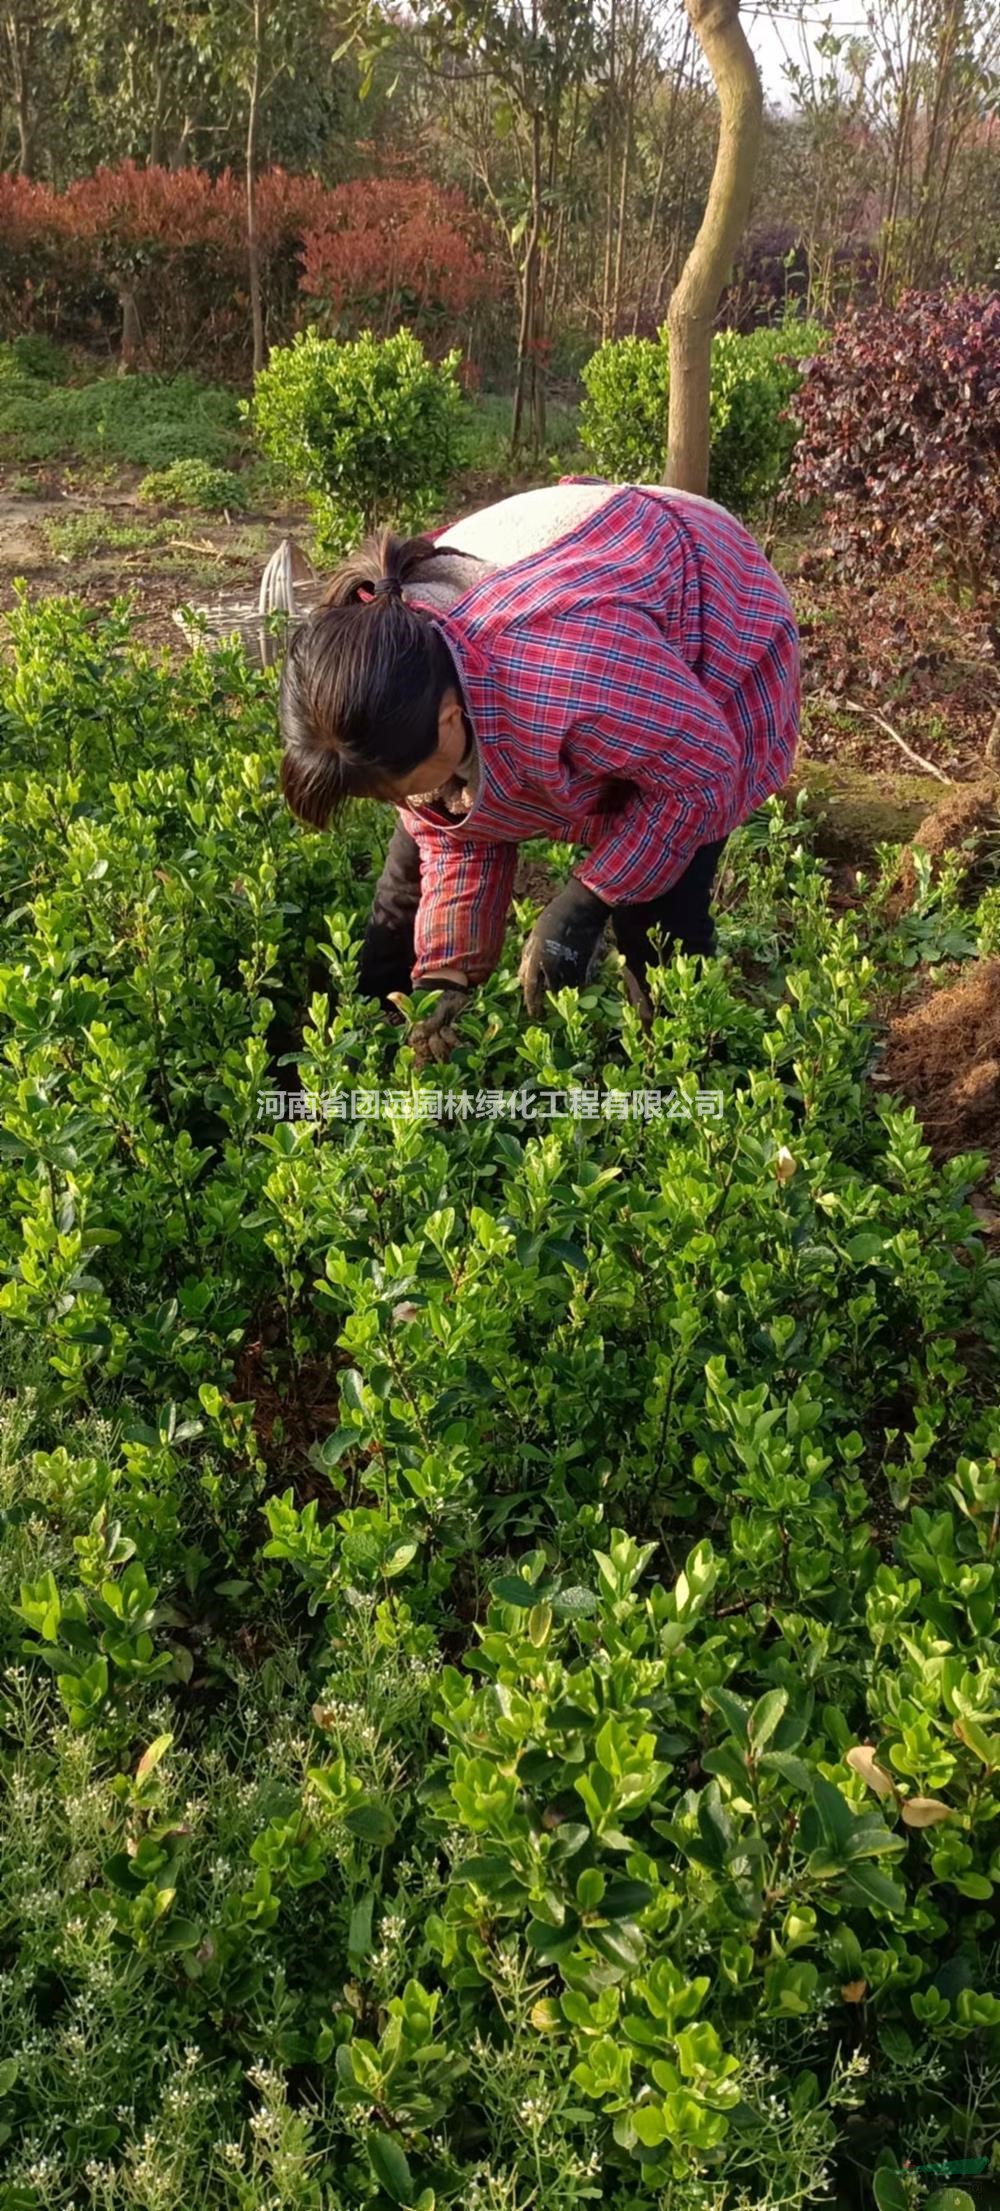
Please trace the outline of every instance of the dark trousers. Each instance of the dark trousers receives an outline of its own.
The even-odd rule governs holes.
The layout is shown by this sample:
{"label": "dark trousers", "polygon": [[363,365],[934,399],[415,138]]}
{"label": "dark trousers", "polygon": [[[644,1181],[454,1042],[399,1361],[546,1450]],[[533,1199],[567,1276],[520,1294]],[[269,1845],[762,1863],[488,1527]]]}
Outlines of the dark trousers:
{"label": "dark trousers", "polygon": [[[649,965],[676,949],[689,954],[711,955],[716,939],[709,901],[725,839],[701,846],[676,884],[655,899],[616,909],[611,916],[614,936],[633,983],[643,986]],[[386,1001],[391,991],[410,992],[414,957],[414,924],[420,896],[419,847],[400,822],[396,825],[376,889],[359,961],[359,986],[362,994]],[[651,931],[662,937],[662,949],[653,950]]]}

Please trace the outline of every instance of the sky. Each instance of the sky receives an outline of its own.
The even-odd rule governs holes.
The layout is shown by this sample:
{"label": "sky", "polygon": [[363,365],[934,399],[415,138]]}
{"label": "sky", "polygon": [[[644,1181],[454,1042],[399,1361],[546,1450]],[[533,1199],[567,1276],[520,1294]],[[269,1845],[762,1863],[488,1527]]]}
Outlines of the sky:
{"label": "sky", "polygon": [[773,6],[766,0],[745,0],[740,15],[757,57],[766,94],[772,103],[779,104],[788,96],[782,66],[787,55],[802,59],[804,38],[810,45],[831,18],[834,30],[864,31],[864,0],[804,0],[801,12],[792,0],[774,0]]}

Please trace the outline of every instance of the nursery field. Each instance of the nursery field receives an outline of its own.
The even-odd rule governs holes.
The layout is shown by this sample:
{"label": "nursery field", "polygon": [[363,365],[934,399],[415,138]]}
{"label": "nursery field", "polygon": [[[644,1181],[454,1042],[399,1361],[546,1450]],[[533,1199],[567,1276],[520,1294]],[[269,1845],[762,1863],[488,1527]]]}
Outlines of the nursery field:
{"label": "nursery field", "polygon": [[[151,655],[123,613],[42,596],[14,603],[0,667],[2,1532],[0,2190],[2,2211],[445,2211],[715,2211],[990,2206],[1000,2174],[1000,1637],[1000,1270],[995,1169],[1000,890],[988,807],[907,855],[877,843],[863,869],[823,858],[809,794],[766,808],[728,848],[715,961],[666,969],[648,1037],[607,970],[528,1027],[516,988],[517,930],[448,1067],[417,1074],[401,1032],[353,995],[353,959],[387,822],[361,807],[336,838],[303,835],[277,794],[274,684],[235,652]],[[516,918],[527,925],[538,884],[570,856],[537,847]],[[933,1145],[893,1084],[923,1080]]]}

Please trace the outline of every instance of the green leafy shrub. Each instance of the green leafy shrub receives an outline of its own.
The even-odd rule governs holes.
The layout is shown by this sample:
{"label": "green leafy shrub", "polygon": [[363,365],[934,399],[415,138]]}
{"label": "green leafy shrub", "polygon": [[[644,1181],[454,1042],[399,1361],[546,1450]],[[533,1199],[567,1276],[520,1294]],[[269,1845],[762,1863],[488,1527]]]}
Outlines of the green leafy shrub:
{"label": "green leafy shrub", "polygon": [[456,462],[463,406],[456,375],[459,355],[451,354],[440,365],[428,359],[420,342],[406,329],[383,341],[368,332],[347,345],[324,339],[313,329],[299,335],[290,347],[276,349],[257,379],[249,416],[258,445],[309,498],[324,551],[342,552],[363,532],[391,519],[406,527],[418,527],[430,517]]}
{"label": "green leafy shrub", "polygon": [[586,393],[580,417],[580,440],[604,476],[620,481],[660,481],[666,453],[666,413],[668,386],[668,365],[665,344],[631,336],[605,343],[591,357],[581,373]]}
{"label": "green leafy shrub", "polygon": [[0,377],[18,375],[49,383],[58,383],[66,380],[67,358],[64,349],[42,333],[24,333],[0,346]]}
{"label": "green leafy shrub", "polygon": [[[731,330],[717,334],[713,341],[710,403],[711,447],[709,488],[711,496],[735,512],[746,514],[776,489],[788,467],[798,431],[786,414],[801,380],[801,362],[820,348],[825,335],[819,326],[793,321],[744,335]],[[665,331],[658,342],[631,337],[601,346],[582,373],[587,394],[581,418],[581,440],[603,474],[620,481],[660,481],[665,466],[669,360]]]}
{"label": "green leafy shrub", "polygon": [[[233,648],[162,659],[136,645],[127,609],[20,598],[8,619],[0,668],[0,1737],[5,1970],[0,1987],[0,2202],[11,2211],[380,2211],[393,2202],[421,2211],[788,2211],[840,2199],[881,2159],[880,2211],[930,2211],[918,2166],[987,2166],[995,2147],[1000,1634],[1000,1295],[972,1194],[985,1160],[933,1161],[912,1113],[867,1081],[877,1021],[913,950],[890,886],[845,912],[808,847],[808,819],[770,804],[730,845],[719,958],[657,972],[650,1035],[606,975],[528,1024],[516,1009],[517,934],[465,1020],[454,1061],[421,1074],[400,1032],[356,996],[355,952],[389,823],[370,805],[327,838],[301,836],[275,789],[274,683]],[[300,1082],[329,1112],[274,1114],[273,1093]]]}
{"label": "green leafy shrub", "polygon": [[137,496],[143,503],[176,506],[208,512],[241,511],[246,505],[244,486],[239,476],[229,470],[213,466],[202,458],[187,458],[175,461],[165,468],[148,474],[138,486]]}

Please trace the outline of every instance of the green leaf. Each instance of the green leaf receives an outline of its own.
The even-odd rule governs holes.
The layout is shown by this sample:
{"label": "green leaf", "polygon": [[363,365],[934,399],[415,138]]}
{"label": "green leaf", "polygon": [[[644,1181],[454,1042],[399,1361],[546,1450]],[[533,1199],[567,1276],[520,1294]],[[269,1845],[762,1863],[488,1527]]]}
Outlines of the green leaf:
{"label": "green leaf", "polygon": [[775,1688],[762,1695],[755,1705],[749,1719],[749,1733],[750,1743],[755,1753],[763,1751],[773,1736],[786,1710],[788,1699],[787,1691],[782,1688]]}
{"label": "green leaf", "polygon": [[203,1930],[197,1923],[180,1915],[171,1915],[165,1926],[162,1947],[169,1951],[180,1952],[193,1950],[198,1948],[203,1938]]}
{"label": "green leaf", "polygon": [[394,1578],[405,1570],[417,1553],[418,1545],[415,1540],[401,1540],[395,1544],[382,1562],[382,1573],[387,1578]]}
{"label": "green leaf", "polygon": [[574,1271],[582,1273],[587,1271],[588,1262],[585,1252],[576,1244],[562,1237],[552,1237],[546,1240],[545,1248],[546,1254],[561,1261]]}
{"label": "green leaf", "polygon": [[744,1751],[750,1748],[749,1708],[726,1688],[715,1688],[709,1692],[707,1702],[720,1713],[731,1733]]}
{"label": "green leaf", "polygon": [[354,1904],[349,1921],[347,1947],[349,1962],[354,1969],[365,1960],[371,1951],[373,1910],[375,1900],[374,1891],[369,1891]]}
{"label": "green leaf", "polygon": [[643,1910],[652,1900],[655,1891],[650,1885],[642,1881],[620,1878],[609,1881],[605,1889],[600,1908],[603,1916],[609,1919],[631,1918]]}
{"label": "green leaf", "polygon": [[172,1733],[167,1732],[160,1735],[153,1741],[139,1759],[135,1774],[136,1783],[142,1784],[152,1773],[172,1746],[174,1738]]}
{"label": "green leaf", "polygon": [[811,1772],[804,1762],[793,1753],[779,1750],[768,1750],[760,1761],[763,1768],[777,1772],[794,1787],[804,1793],[810,1789],[813,1777]]}
{"label": "green leaf", "polygon": [[352,1806],[344,1815],[344,1823],[350,1832],[360,1840],[379,1847],[384,1847],[392,1840],[396,1830],[393,1818],[385,1807],[371,1801]]}
{"label": "green leaf", "polygon": [[844,1874],[839,1891],[849,1901],[901,1915],[906,1910],[906,1897],[901,1887],[879,1868],[867,1862],[852,1864],[849,1874]]}
{"label": "green leaf", "polygon": [[641,1933],[631,1920],[622,1920],[606,1927],[588,1927],[587,1939],[598,1953],[611,1964],[633,1970],[640,1962],[644,1954],[645,1946]]}
{"label": "green leaf", "polygon": [[547,1582],[533,1583],[518,1575],[506,1575],[491,1583],[489,1592],[491,1601],[501,1604],[530,1611],[547,1588]]}
{"label": "green leaf", "polygon": [[552,1958],[572,1947],[578,1938],[578,1930],[575,1920],[559,1929],[536,1919],[532,1919],[527,1924],[525,1938],[530,1948],[543,1957]]}
{"label": "green leaf", "polygon": [[409,2163],[398,2137],[382,2132],[369,2137],[367,2146],[371,2163],[376,2179],[395,2204],[404,2206],[412,2203],[413,2183]]}
{"label": "green leaf", "polygon": [[723,1805],[717,1783],[713,1782],[699,1796],[697,1807],[697,1821],[702,1845],[701,1862],[706,1862],[721,1873],[726,1863],[731,1835],[731,1826]]}
{"label": "green leaf", "polygon": [[9,2094],[18,2077],[19,2069],[19,2060],[15,2058],[10,2058],[0,2063],[0,2099]]}
{"label": "green leaf", "polygon": [[991,1738],[983,1727],[971,1717],[964,1715],[954,1723],[956,1735],[990,1771],[1000,1763],[1000,1739]]}
{"label": "green leaf", "polygon": [[36,1582],[28,1582],[21,1585],[19,1603],[12,1606],[12,1610],[38,1635],[47,1643],[53,1643],[58,1632],[62,1614],[61,1600],[54,1576],[50,1570]]}
{"label": "green leaf", "polygon": [[103,1867],[104,1878],[116,1889],[129,1896],[134,1896],[143,1883],[143,1876],[136,1871],[133,1859],[125,1852],[117,1852],[106,1860]]}
{"label": "green leaf", "polygon": [[320,1443],[312,1444],[309,1453],[310,1461],[325,1471],[329,1471],[336,1467],[349,1449],[360,1441],[357,1429],[345,1426],[340,1426]]}
{"label": "green leaf", "polygon": [[852,1262],[859,1265],[867,1265],[880,1258],[884,1250],[884,1238],[879,1232],[872,1230],[861,1230],[850,1239],[845,1247],[847,1255]]}
{"label": "green leaf", "polygon": [[813,1780],[812,1791],[824,1839],[835,1854],[842,1858],[853,1832],[855,1821],[851,1807],[839,1789],[822,1775],[816,1775]]}
{"label": "green leaf", "polygon": [[553,1593],[550,1599],[553,1611],[558,1617],[573,1618],[591,1617],[600,1610],[600,1601],[594,1591],[580,1586],[575,1586]]}
{"label": "green leaf", "polygon": [[909,2211],[909,2197],[904,2175],[898,2167],[884,2166],[877,2169],[873,2176],[872,2185],[877,2211]]}

